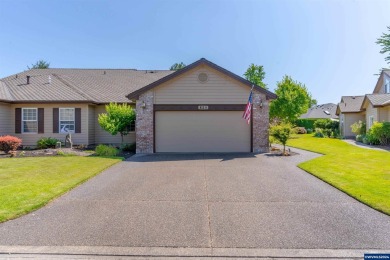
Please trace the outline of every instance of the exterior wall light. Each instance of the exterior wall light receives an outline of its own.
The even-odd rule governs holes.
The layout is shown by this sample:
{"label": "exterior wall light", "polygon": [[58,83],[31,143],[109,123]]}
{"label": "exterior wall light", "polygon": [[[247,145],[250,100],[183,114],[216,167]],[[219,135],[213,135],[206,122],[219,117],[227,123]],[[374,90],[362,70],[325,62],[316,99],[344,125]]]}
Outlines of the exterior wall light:
{"label": "exterior wall light", "polygon": [[141,108],[144,108],[142,109],[146,108],[146,103],[143,101],[142,100]]}

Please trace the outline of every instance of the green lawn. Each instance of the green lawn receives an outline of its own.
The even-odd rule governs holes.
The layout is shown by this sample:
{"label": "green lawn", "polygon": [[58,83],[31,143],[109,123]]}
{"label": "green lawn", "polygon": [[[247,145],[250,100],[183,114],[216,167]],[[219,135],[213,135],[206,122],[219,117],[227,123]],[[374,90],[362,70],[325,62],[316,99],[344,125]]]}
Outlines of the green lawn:
{"label": "green lawn", "polygon": [[324,156],[299,164],[300,168],[314,175],[362,202],[378,210],[390,215],[390,152],[372,150],[361,148],[348,144],[341,140],[326,138],[316,138],[311,135],[297,135],[287,143],[291,146],[323,154]]}
{"label": "green lawn", "polygon": [[13,158],[0,159],[0,222],[14,218],[39,208],[46,204],[54,198],[64,193],[121,160],[116,158],[85,157],[73,156],[59,157],[47,157]]}

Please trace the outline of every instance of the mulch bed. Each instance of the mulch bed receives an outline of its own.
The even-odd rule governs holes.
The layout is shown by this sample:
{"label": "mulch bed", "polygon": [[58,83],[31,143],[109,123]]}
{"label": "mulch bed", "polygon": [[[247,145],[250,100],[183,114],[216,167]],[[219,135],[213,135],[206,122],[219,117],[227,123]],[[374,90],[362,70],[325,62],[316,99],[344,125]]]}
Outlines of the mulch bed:
{"label": "mulch bed", "polygon": [[[18,150],[17,149],[15,158],[16,157],[20,158],[21,157],[43,157],[52,156],[63,155],[88,156],[95,156],[95,154],[93,150],[89,150],[74,148],[62,148],[60,149],[47,149],[25,150]],[[121,152],[116,156],[127,158],[131,157],[131,156],[135,154],[131,152]],[[7,158],[11,157],[11,155],[0,151],[0,158]]]}
{"label": "mulch bed", "polygon": [[266,155],[271,156],[290,156],[299,155],[299,154],[290,150],[290,148],[286,148],[286,152],[287,153],[283,154],[283,149],[281,148],[276,147],[272,146],[271,145],[270,152]]}

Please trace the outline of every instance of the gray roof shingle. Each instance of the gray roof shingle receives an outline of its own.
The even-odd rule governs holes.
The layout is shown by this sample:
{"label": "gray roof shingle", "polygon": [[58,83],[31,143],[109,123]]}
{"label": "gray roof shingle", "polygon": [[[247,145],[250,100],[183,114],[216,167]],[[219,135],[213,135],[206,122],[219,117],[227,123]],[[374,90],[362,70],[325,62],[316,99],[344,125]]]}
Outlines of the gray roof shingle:
{"label": "gray roof shingle", "polygon": [[390,94],[367,94],[366,96],[369,101],[370,101],[373,106],[383,106],[390,105]]}
{"label": "gray roof shingle", "polygon": [[339,117],[336,114],[337,105],[332,103],[326,103],[328,104],[317,105],[310,108],[308,110],[306,113],[300,116],[300,119],[322,119],[331,118],[335,119]]}
{"label": "gray roof shingle", "polygon": [[341,113],[355,112],[359,112],[361,111],[361,107],[365,96],[342,96],[341,102],[338,105],[339,108]]}
{"label": "gray roof shingle", "polygon": [[[62,69],[50,68],[48,69],[33,69],[14,75],[0,79],[0,100],[13,102],[24,101],[38,102],[69,101],[102,103],[117,102],[129,102],[126,95],[149,84],[174,72],[169,70],[160,70],[156,71],[150,70],[118,69]],[[26,76],[30,75],[30,84],[26,84]],[[49,84],[49,76],[51,79]]]}

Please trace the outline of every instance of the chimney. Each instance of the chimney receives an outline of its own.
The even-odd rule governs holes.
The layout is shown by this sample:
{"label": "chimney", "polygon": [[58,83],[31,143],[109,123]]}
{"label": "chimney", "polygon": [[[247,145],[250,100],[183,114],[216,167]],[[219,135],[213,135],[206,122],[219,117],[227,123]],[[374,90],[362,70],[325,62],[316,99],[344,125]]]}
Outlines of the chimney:
{"label": "chimney", "polygon": [[26,76],[27,80],[27,84],[30,84],[30,76]]}

